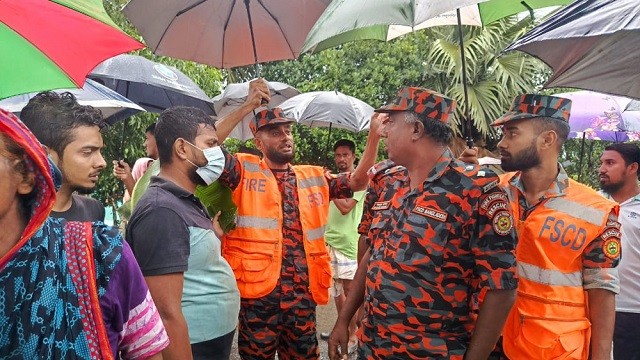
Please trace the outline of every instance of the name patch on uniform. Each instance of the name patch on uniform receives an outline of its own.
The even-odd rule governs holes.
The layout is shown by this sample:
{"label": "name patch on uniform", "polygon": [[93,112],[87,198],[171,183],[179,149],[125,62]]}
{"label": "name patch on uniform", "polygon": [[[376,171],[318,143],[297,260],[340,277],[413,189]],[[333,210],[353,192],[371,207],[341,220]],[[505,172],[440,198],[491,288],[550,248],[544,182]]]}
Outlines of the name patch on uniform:
{"label": "name patch on uniform", "polygon": [[497,186],[499,182],[498,180],[495,180],[483,186],[483,193],[485,193]]}
{"label": "name patch on uniform", "polygon": [[384,210],[388,209],[390,206],[390,201],[384,201],[380,202],[375,202],[373,206],[372,205],[371,210],[375,211]]}
{"label": "name patch on uniform", "polygon": [[493,231],[499,235],[504,236],[509,235],[513,228],[513,220],[510,213],[506,209],[495,214],[495,217],[493,217]]}
{"label": "name patch on uniform", "polygon": [[432,208],[428,208],[418,205],[412,210],[412,212],[429,217],[442,222],[446,222],[448,216],[447,213],[441,211],[437,209]]}

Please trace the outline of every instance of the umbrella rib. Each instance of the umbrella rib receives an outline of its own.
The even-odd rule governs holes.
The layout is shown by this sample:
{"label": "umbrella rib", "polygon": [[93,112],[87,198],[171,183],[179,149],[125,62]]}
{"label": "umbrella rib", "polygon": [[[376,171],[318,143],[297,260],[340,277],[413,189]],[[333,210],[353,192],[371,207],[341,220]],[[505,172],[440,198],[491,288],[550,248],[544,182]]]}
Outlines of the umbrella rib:
{"label": "umbrella rib", "polygon": [[232,12],[236,5],[237,0],[233,0],[231,5],[229,8],[229,12],[226,18],[225,24],[224,25],[222,35],[223,33],[222,44],[222,49],[221,54],[222,58],[220,62],[221,63],[223,68],[224,68],[224,58],[226,42],[226,34],[225,36],[230,21]]}
{"label": "umbrella rib", "polygon": [[200,0],[200,1],[188,7],[177,12],[175,16],[172,19],[168,26],[166,26],[156,46],[153,50],[154,54],[155,52],[162,42],[166,34],[169,30],[170,29],[172,24],[175,20],[178,17],[198,6],[206,2],[208,0]]}
{"label": "umbrella rib", "polygon": [[273,14],[269,11],[265,5],[264,6],[263,0],[257,0],[257,1],[269,15],[274,21],[277,24],[283,35],[283,37],[289,48],[291,52],[295,57],[295,52],[292,47],[279,22]]}

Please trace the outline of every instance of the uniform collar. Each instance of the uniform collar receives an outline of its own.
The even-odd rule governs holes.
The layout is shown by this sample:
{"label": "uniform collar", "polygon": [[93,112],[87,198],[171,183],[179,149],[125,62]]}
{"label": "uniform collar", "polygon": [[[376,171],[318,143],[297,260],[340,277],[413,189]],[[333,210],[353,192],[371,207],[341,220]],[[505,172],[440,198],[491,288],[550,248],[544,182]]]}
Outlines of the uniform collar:
{"label": "uniform collar", "polygon": [[[561,164],[558,164],[558,174],[555,180],[551,184],[549,188],[546,192],[543,198],[548,198],[553,197],[564,196],[569,186],[569,177]],[[522,193],[524,193],[524,186],[521,179],[521,172],[519,171],[514,173],[509,180],[509,184],[514,187],[518,189]]]}
{"label": "uniform collar", "polygon": [[450,149],[446,148],[442,155],[437,161],[434,167],[430,172],[425,181],[425,183],[431,183],[442,177],[445,172],[449,166],[454,160],[453,155]]}

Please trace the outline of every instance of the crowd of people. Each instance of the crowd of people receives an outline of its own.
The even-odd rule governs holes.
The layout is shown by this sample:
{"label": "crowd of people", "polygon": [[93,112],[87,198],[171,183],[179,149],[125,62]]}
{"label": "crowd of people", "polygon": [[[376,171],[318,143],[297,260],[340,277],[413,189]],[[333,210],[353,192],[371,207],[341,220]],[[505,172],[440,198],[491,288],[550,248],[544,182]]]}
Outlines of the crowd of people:
{"label": "crowd of people", "polygon": [[[133,166],[113,158],[113,174],[124,183],[129,195],[148,166],[157,160],[160,169],[136,203],[123,236],[118,229],[104,224],[104,206],[86,195],[92,192],[107,163],[101,154],[103,120],[100,111],[78,104],[72,94],[40,93],[21,111],[21,119],[0,109],[0,227],[0,323],[0,358],[14,359],[229,359],[236,335],[239,355],[245,359],[319,359],[318,336],[328,341],[330,359],[344,359],[355,353],[360,359],[611,359],[639,359],[640,345],[634,338],[640,329],[640,288],[635,278],[640,274],[640,186],[640,147],[631,143],[609,145],[600,158],[600,193],[570,178],[558,160],[569,133],[570,99],[529,93],[516,97],[510,109],[493,123],[503,134],[498,146],[503,175],[477,163],[477,151],[468,148],[457,160],[450,148],[455,101],[432,90],[404,87],[391,102],[375,111],[363,151],[357,159],[355,142],[343,138],[334,145],[335,174],[320,166],[292,164],[296,150],[292,129],[295,121],[278,108],[263,109],[270,96],[265,80],[252,80],[246,101],[233,112],[217,121],[201,110],[180,106],[166,109],[146,132],[146,156]],[[196,186],[208,186],[216,182],[230,188],[237,210],[235,228],[225,232],[196,196]],[[228,152],[221,144],[244,117],[253,113],[251,129],[258,154]],[[339,316],[331,333],[317,335],[316,306],[327,304],[332,295]],[[376,163],[379,141],[384,141],[388,159]]]}

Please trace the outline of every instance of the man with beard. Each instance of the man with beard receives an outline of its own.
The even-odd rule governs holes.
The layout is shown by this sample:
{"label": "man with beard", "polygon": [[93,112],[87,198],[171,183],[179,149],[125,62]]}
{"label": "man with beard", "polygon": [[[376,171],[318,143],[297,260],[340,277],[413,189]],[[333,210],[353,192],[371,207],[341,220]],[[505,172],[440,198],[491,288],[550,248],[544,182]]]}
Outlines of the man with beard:
{"label": "man with beard", "polygon": [[[277,351],[279,359],[317,359],[319,355],[316,333],[316,304],[327,304],[331,277],[330,261],[324,238],[329,203],[331,199],[352,197],[352,190],[364,190],[368,182],[366,170],[373,165],[377,152],[379,137],[376,131],[378,121],[373,117],[367,144],[360,163],[353,173],[330,174],[321,167],[308,165],[291,165],[294,155],[294,142],[291,125],[296,121],[284,116],[280,108],[258,111],[250,124],[256,147],[263,154],[263,158],[250,154],[225,154],[226,159],[220,181],[233,190],[233,199],[238,207],[237,227],[224,236],[223,254],[233,268],[241,296],[238,344],[240,356],[246,359],[273,359]],[[224,139],[241,119],[222,119],[217,125],[219,139]],[[250,114],[253,109],[245,109],[245,115]]]}
{"label": "man with beard", "polygon": [[501,184],[506,189],[516,222],[518,237],[517,255],[519,280],[518,295],[503,331],[502,351],[509,359],[610,359],[614,319],[614,299],[619,290],[619,283],[615,268],[620,260],[620,225],[617,220],[618,206],[602,197],[590,188],[570,179],[557,159],[570,130],[568,123],[571,105],[571,100],[545,95],[526,94],[516,97],[510,111],[495,121],[492,125],[502,127],[503,138],[498,144],[503,170],[512,172],[501,175]]}
{"label": "man with beard", "polygon": [[635,360],[640,359],[640,344],[637,340],[637,336],[640,332],[640,284],[638,280],[640,273],[640,187],[638,183],[638,178],[640,174],[640,149],[637,144],[625,143],[616,143],[606,147],[600,159],[599,179],[601,188],[607,197],[614,200],[620,204],[620,221],[622,225],[622,246],[625,255],[621,258],[618,268],[620,279],[620,293],[616,299],[616,304],[615,326],[613,340],[614,360]]}
{"label": "man with beard", "polygon": [[[387,114],[379,131],[384,140],[389,159],[376,165],[370,172],[371,182],[366,202],[367,214],[362,220],[368,224],[362,230],[368,247],[358,266],[349,294],[329,339],[329,352],[332,360],[346,358],[349,321],[364,301],[365,309],[359,339],[358,359],[486,359],[496,342],[514,299],[517,285],[515,262],[515,238],[506,195],[498,186],[498,176],[475,165],[466,164],[455,160],[449,146],[453,133],[449,122],[455,112],[455,101],[428,89],[407,87],[400,89],[395,100],[375,112]],[[473,302],[480,289],[486,290],[486,296],[478,316]]]}
{"label": "man with beard", "polygon": [[105,213],[104,206],[97,200],[78,194],[90,194],[94,189],[98,181],[99,174],[105,169],[106,163],[100,152],[104,146],[100,130],[106,126],[100,111],[90,106],[79,105],[73,94],[67,92],[60,94],[53,92],[42,92],[33,97],[21,112],[21,119],[33,133],[42,144],[46,146],[49,155],[62,172],[63,178],[62,185],[57,193],[57,198],[50,216],[66,219],[70,221],[104,221]]}
{"label": "man with beard", "polygon": [[[225,360],[229,358],[239,311],[240,299],[233,271],[221,253],[221,244],[218,234],[206,209],[194,194],[197,185],[208,185],[214,182],[221,173],[224,160],[212,118],[199,109],[188,107],[175,107],[164,110],[159,117],[155,131],[160,163],[160,175],[151,177],[149,186],[136,205],[127,228],[127,239],[135,255],[169,335],[170,344],[163,352],[163,359],[218,359]],[[262,98],[268,90],[252,85],[247,102],[251,108],[259,105]]]}

